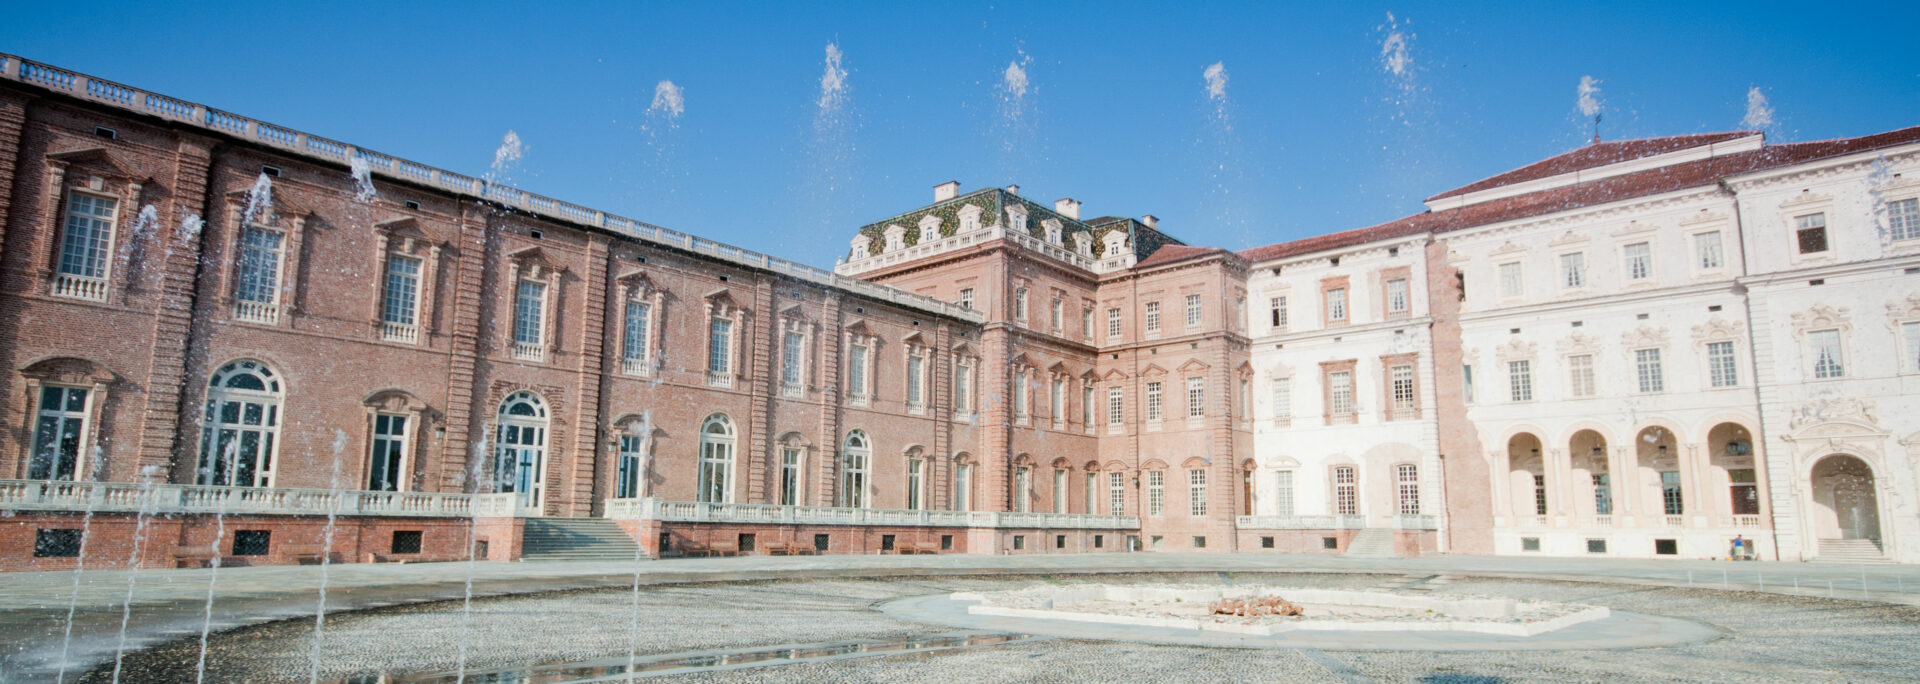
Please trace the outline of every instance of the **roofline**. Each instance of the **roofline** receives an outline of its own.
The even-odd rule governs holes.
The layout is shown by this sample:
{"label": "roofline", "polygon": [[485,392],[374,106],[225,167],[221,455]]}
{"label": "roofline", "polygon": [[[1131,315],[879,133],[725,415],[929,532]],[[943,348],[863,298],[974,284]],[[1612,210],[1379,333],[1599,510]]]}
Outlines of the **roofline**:
{"label": "roofline", "polygon": [[[1705,143],[1660,153],[1465,193],[1453,194],[1457,189],[1431,196],[1424,201],[1429,209],[1437,212],[1569,185],[1574,185],[1637,172],[1725,155],[1762,149],[1765,144],[1764,133],[1754,133],[1726,140]],[[1512,173],[1572,152],[1567,152],[1504,173]],[[1655,140],[1685,136],[1664,136],[1642,140]]]}

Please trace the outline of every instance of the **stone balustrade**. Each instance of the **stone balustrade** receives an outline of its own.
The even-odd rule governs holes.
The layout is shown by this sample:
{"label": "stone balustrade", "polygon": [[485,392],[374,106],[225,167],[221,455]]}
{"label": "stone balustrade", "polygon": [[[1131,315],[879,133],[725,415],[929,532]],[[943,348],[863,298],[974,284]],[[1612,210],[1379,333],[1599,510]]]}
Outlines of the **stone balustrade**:
{"label": "stone balustrade", "polygon": [[425,517],[466,517],[470,515],[487,515],[475,507],[480,497],[513,495],[475,495],[452,493],[397,492],[217,486],[30,480],[0,480],[0,509],[166,514],[314,515]]}
{"label": "stone balustrade", "polygon": [[1141,520],[1134,516],[1040,513],[884,509],[746,504],[730,504],[666,501],[654,498],[610,499],[605,502],[605,516],[612,519],[653,520],[672,522],[783,524],[867,525],[1043,529],[1139,529]]}
{"label": "stone balustrade", "polygon": [[[1235,525],[1240,529],[1293,530],[1355,530],[1367,528],[1365,517],[1357,515],[1297,515],[1295,516],[1237,516]],[[1429,528],[1409,528],[1413,529],[1431,529]],[[1412,516],[1416,517],[1432,517],[1430,516]]]}

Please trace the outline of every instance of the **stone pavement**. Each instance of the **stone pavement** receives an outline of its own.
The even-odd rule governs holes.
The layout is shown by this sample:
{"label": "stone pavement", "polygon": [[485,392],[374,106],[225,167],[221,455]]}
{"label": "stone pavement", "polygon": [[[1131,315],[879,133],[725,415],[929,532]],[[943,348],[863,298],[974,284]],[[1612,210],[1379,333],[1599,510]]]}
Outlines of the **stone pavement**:
{"label": "stone pavement", "polygon": [[[474,596],[632,585],[637,574],[642,584],[805,578],[983,574],[1151,572],[1309,572],[1461,575],[1763,591],[1920,605],[1920,566],[1533,557],[1437,556],[1418,558],[1354,558],[1318,555],[1111,553],[1105,554],[754,557],[598,562],[347,564],[324,568],[328,612],[462,598],[470,573]],[[132,606],[126,613],[125,647],[128,651],[162,641],[198,635],[208,613],[210,569],[89,571],[80,575],[77,591],[74,572],[0,573],[0,682],[52,679],[64,648],[69,673],[112,659],[121,644],[123,609],[132,580]],[[214,631],[254,623],[314,615],[323,574],[321,565],[220,568],[212,590],[211,621]],[[69,606],[73,609],[72,639],[65,639]]]}

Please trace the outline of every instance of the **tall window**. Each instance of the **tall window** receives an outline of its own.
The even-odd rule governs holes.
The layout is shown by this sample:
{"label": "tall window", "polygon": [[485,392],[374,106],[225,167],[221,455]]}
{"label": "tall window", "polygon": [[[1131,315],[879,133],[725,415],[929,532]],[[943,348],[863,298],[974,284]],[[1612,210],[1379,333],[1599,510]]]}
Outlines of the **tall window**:
{"label": "tall window", "polygon": [[1651,277],[1651,254],[1650,243],[1644,242],[1627,244],[1623,249],[1627,279],[1631,281],[1645,280]]}
{"label": "tall window", "polygon": [[1392,407],[1398,411],[1407,411],[1416,408],[1417,402],[1415,392],[1413,366],[1409,364],[1393,365],[1389,372],[1390,378]]}
{"label": "tall window", "polygon": [[1051,301],[1050,308],[1050,320],[1051,328],[1056,334],[1064,329],[1064,301],[1060,299],[1056,298]]}
{"label": "tall window", "polygon": [[1107,407],[1107,424],[1111,426],[1121,425],[1123,421],[1123,389],[1117,386],[1108,388]]}
{"label": "tall window", "polygon": [[1904,365],[1908,371],[1920,372],[1920,322],[1907,322],[1902,325],[1904,344]]}
{"label": "tall window", "polygon": [[1530,361],[1525,360],[1509,361],[1510,400],[1516,402],[1530,401],[1533,397],[1530,370]]}
{"label": "tall window", "polygon": [[789,446],[782,449],[781,483],[781,493],[780,504],[789,506],[798,505],[802,471],[802,450],[796,447]]}
{"label": "tall window", "polygon": [[954,392],[953,403],[956,414],[964,415],[971,413],[972,368],[969,362],[962,360],[956,360],[954,368]]}
{"label": "tall window", "polygon": [[1203,417],[1205,413],[1204,380],[1198,377],[1189,377],[1187,381],[1187,418],[1194,418]]}
{"label": "tall window", "polygon": [[1056,377],[1052,379],[1050,389],[1050,401],[1049,412],[1050,420],[1057,426],[1065,425],[1066,417],[1066,388],[1064,379]]}
{"label": "tall window", "polygon": [[1274,514],[1283,517],[1290,517],[1295,515],[1294,471],[1289,470],[1282,470],[1274,473],[1275,477]]}
{"label": "tall window", "polygon": [[1024,465],[1015,469],[1014,496],[1014,512],[1030,512],[1031,486],[1030,478],[1032,470]]}
{"label": "tall window", "polygon": [[1202,321],[1202,297],[1198,294],[1190,294],[1185,297],[1186,326],[1189,328],[1195,327],[1200,325]]}
{"label": "tall window", "polygon": [[1066,514],[1068,509],[1069,498],[1067,470],[1062,469],[1054,469],[1053,474],[1052,509],[1055,514]]}
{"label": "tall window", "polygon": [[1560,255],[1560,262],[1563,288],[1583,288],[1586,284],[1586,267],[1584,261],[1584,253],[1572,253]]}
{"label": "tall window", "polygon": [[1635,351],[1636,365],[1636,374],[1639,392],[1644,393],[1660,392],[1664,390],[1664,373],[1659,349],[1641,349]]}
{"label": "tall window", "polygon": [[1724,265],[1723,246],[1720,231],[1707,231],[1694,236],[1695,255],[1697,268],[1701,270],[1718,269]]}
{"label": "tall window", "polygon": [[1190,516],[1199,517],[1205,516],[1207,511],[1206,500],[1206,490],[1207,486],[1206,473],[1205,469],[1190,469],[1188,473]]}
{"label": "tall window", "polygon": [[916,409],[924,405],[923,388],[924,358],[916,351],[909,354],[907,361],[907,383],[906,400],[909,408]]}
{"label": "tall window", "polygon": [[1535,515],[1546,515],[1548,510],[1547,492],[1544,480],[1544,476],[1536,474],[1532,476],[1534,485]]}
{"label": "tall window", "polygon": [[1090,306],[1082,309],[1082,335],[1087,341],[1091,341],[1095,335],[1093,310]]}
{"label": "tall window", "polygon": [[709,361],[708,370],[711,378],[730,378],[731,364],[731,353],[732,321],[724,318],[713,318],[710,325],[709,346]]}
{"label": "tall window", "polygon": [[1680,473],[1676,471],[1662,471],[1660,475],[1662,490],[1663,511],[1667,515],[1684,515],[1684,505]]}
{"label": "tall window", "polygon": [[1609,477],[1608,473],[1597,473],[1592,475],[1592,480],[1594,491],[1596,515],[1612,515],[1612,504]]}
{"label": "tall window", "polygon": [[1825,252],[1829,249],[1826,222],[1823,212],[1795,217],[1795,233],[1799,254],[1809,254]]}
{"label": "tall window", "polygon": [[1592,355],[1587,354],[1567,356],[1569,375],[1569,395],[1575,397],[1590,397],[1594,395],[1596,390]]}
{"label": "tall window", "polygon": [[1028,290],[1024,287],[1016,289],[1015,296],[1014,319],[1019,323],[1023,325],[1027,323],[1028,311]]}
{"label": "tall window", "polygon": [[1145,302],[1145,326],[1147,332],[1158,332],[1161,330],[1160,321],[1160,303],[1156,301]]}
{"label": "tall window", "polygon": [[867,395],[868,379],[867,369],[868,365],[868,347],[864,344],[857,343],[849,346],[847,376],[847,386],[849,395],[856,404],[862,403]]}
{"label": "tall window", "polygon": [[1082,381],[1082,425],[1091,430],[1095,423],[1096,407],[1095,392],[1092,384]]}
{"label": "tall window", "polygon": [[958,304],[962,309],[971,310],[974,308],[974,298],[975,290],[972,288],[962,288],[960,292]]}
{"label": "tall window", "polygon": [[238,318],[259,322],[271,322],[276,320],[280,280],[284,254],[284,236],[281,232],[247,225],[242,231],[237,267],[236,296]]}
{"label": "tall window", "polygon": [[840,507],[863,508],[868,505],[866,494],[871,457],[871,445],[863,431],[853,430],[846,438],[843,451],[840,496]]}
{"label": "tall window", "polygon": [[546,292],[546,284],[523,279],[516,286],[513,327],[514,355],[518,358],[536,360],[544,359],[544,319]]}
{"label": "tall window", "polygon": [[1150,422],[1159,422],[1162,418],[1162,383],[1158,381],[1151,381],[1146,384],[1146,419]]}
{"label": "tall window", "polygon": [[382,303],[382,320],[385,325],[385,338],[410,341],[418,338],[415,329],[417,322],[421,261],[414,258],[390,254],[388,258]]}
{"label": "tall window", "polygon": [[1086,472],[1085,477],[1083,504],[1083,514],[1093,515],[1098,513],[1098,473],[1092,472]]}
{"label": "tall window", "polygon": [[1271,396],[1272,417],[1279,421],[1286,421],[1291,419],[1291,378],[1272,378]]}
{"label": "tall window", "polygon": [[971,511],[971,503],[972,481],[971,475],[973,466],[965,463],[956,465],[954,476],[954,490],[955,510],[962,511]]}
{"label": "tall window", "polygon": [[1707,343],[1707,350],[1711,387],[1732,387],[1738,385],[1738,373],[1735,361],[1735,351],[1733,341]]}
{"label": "tall window", "polygon": [[272,487],[283,393],[278,375],[265,365],[252,361],[236,361],[221,367],[210,379],[204,419],[197,484]]}
{"label": "tall window", "polygon": [[1474,402],[1475,394],[1474,390],[1473,369],[1472,365],[1462,365],[1463,389],[1463,398],[1465,402],[1470,404]]}
{"label": "tall window", "polygon": [[1015,373],[1012,379],[1012,409],[1016,418],[1027,418],[1029,409],[1028,400],[1029,389],[1028,387],[1027,372],[1023,370]]}
{"label": "tall window", "polygon": [[1122,316],[1121,309],[1117,308],[1109,308],[1107,311],[1107,329],[1106,336],[1109,343],[1117,342],[1122,336]]}
{"label": "tall window", "polygon": [[400,491],[405,488],[405,464],[408,448],[408,416],[376,414],[370,448],[368,489],[374,491]]}
{"label": "tall window", "polygon": [[709,416],[703,423],[700,436],[700,457],[697,487],[698,501],[704,503],[730,503],[733,497],[732,477],[734,465],[735,432],[730,419],[722,413]]}
{"label": "tall window", "polygon": [[[113,232],[117,200],[75,192],[69,196],[57,272],[64,279],[75,279],[98,282],[107,279],[109,272],[109,256],[112,250]],[[93,284],[92,288],[77,285],[70,289],[62,288],[65,292],[102,300],[105,295],[104,284]]]}
{"label": "tall window", "polygon": [[28,477],[37,480],[82,480],[83,442],[87,433],[89,389],[77,387],[48,386],[41,388],[35,425],[34,444]]}
{"label": "tall window", "polygon": [[1810,331],[1807,336],[1813,361],[1814,377],[1822,379],[1844,377],[1844,359],[1838,330]]}
{"label": "tall window", "polygon": [[1358,515],[1357,492],[1357,485],[1355,469],[1350,466],[1340,466],[1334,468],[1334,484],[1335,514],[1340,515]]}
{"label": "tall window", "polygon": [[1502,297],[1515,298],[1524,296],[1524,284],[1522,266],[1519,262],[1499,264],[1499,279]]}
{"label": "tall window", "polygon": [[1125,476],[1124,472],[1113,472],[1108,474],[1108,515],[1124,515]]}
{"label": "tall window", "polygon": [[783,335],[782,352],[782,384],[789,392],[797,392],[803,383],[803,364],[804,334],[797,332],[788,332]]}
{"label": "tall window", "polygon": [[1277,329],[1285,329],[1288,325],[1288,318],[1287,297],[1270,297],[1270,325]]}
{"label": "tall window", "polygon": [[1326,304],[1327,320],[1332,321],[1347,321],[1347,293],[1345,288],[1335,288],[1326,292]]}
{"label": "tall window", "polygon": [[546,439],[548,426],[548,409],[540,395],[522,391],[511,394],[503,400],[498,416],[495,467],[495,492],[515,493],[518,507],[541,508],[543,504]]}
{"label": "tall window", "polygon": [[1396,465],[1396,485],[1399,513],[1403,515],[1420,515],[1418,470],[1417,466],[1410,464]]}
{"label": "tall window", "polygon": [[1164,471],[1154,470],[1147,472],[1148,480],[1148,516],[1154,516],[1164,515]]}
{"label": "tall window", "polygon": [[1408,284],[1407,279],[1390,279],[1386,285],[1386,297],[1387,313],[1392,314],[1404,314],[1408,312],[1410,307]]}
{"label": "tall window", "polygon": [[651,305],[637,301],[629,301],[626,305],[626,316],[623,339],[623,360],[625,368],[629,373],[639,373],[645,370],[650,356],[649,352]]}
{"label": "tall window", "polygon": [[1892,240],[1920,239],[1920,199],[1905,199],[1887,203],[1890,234]]}
{"label": "tall window", "polygon": [[1728,469],[1730,502],[1732,513],[1736,515],[1755,515],[1760,514],[1756,473],[1752,468]]}
{"label": "tall window", "polygon": [[643,439],[641,435],[621,434],[618,440],[618,459],[615,498],[635,498],[641,496],[641,479],[643,475],[641,468]]}
{"label": "tall window", "polygon": [[906,494],[907,510],[920,510],[924,508],[923,494],[925,461],[921,459],[910,459],[907,463],[907,490]]}
{"label": "tall window", "polygon": [[1355,412],[1352,375],[1350,371],[1333,371],[1328,376],[1329,398],[1329,413],[1336,415],[1342,415],[1351,414]]}

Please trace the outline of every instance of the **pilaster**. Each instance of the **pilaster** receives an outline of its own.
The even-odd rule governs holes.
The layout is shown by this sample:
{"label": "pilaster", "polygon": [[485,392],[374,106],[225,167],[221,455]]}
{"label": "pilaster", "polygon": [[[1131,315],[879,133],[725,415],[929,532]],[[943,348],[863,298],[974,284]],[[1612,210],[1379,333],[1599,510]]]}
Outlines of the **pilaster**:
{"label": "pilaster", "polygon": [[744,380],[750,392],[749,428],[743,431],[744,443],[740,452],[746,459],[747,501],[754,503],[773,503],[771,478],[777,476],[779,469],[774,463],[778,456],[775,440],[773,415],[774,378],[778,377],[773,350],[779,349],[777,317],[775,313],[772,276],[757,277],[752,297],[753,316],[747,323],[752,332],[739,338],[748,345],[751,363],[743,367],[750,376]]}
{"label": "pilaster", "polygon": [[481,208],[464,204],[459,221],[453,292],[453,317],[449,329],[449,356],[447,409],[446,414],[447,432],[440,457],[440,490],[450,492],[478,492],[479,479],[472,476],[475,458],[483,463],[487,457],[487,438],[484,434],[484,419],[476,424],[473,410],[481,389],[477,382],[479,347],[482,331],[482,293],[488,280],[486,266],[492,255],[485,212]]}
{"label": "pilaster", "polygon": [[596,503],[594,484],[606,451],[600,441],[601,405],[605,368],[608,361],[604,354],[607,319],[620,320],[609,309],[607,285],[613,276],[609,238],[592,234],[587,241],[586,266],[581,270],[583,283],[582,321],[580,331],[575,431],[572,458],[568,460],[567,487],[559,503],[563,514],[571,516],[590,516]]}
{"label": "pilaster", "polygon": [[196,461],[184,451],[199,438],[189,428],[195,421],[196,408],[184,405],[190,377],[198,377],[189,366],[196,316],[196,291],[202,258],[205,231],[199,228],[211,201],[209,189],[214,141],[194,135],[181,134],[176,144],[171,214],[171,245],[161,266],[146,382],[146,402],[139,432],[138,465],[143,469],[148,466],[166,467]]}

